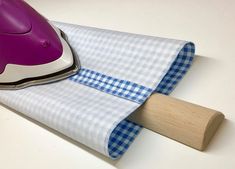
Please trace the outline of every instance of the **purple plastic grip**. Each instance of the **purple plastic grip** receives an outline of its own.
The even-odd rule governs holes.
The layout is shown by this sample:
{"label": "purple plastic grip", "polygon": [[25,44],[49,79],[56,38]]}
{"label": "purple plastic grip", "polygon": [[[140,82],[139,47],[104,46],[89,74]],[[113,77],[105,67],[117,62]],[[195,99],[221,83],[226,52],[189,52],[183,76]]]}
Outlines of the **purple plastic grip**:
{"label": "purple plastic grip", "polygon": [[35,65],[39,65],[49,63],[58,59],[62,55],[63,51],[62,45],[58,36],[48,21],[25,2],[21,0],[0,0],[0,64],[0,74],[3,73],[7,64],[28,65],[26,66]]}

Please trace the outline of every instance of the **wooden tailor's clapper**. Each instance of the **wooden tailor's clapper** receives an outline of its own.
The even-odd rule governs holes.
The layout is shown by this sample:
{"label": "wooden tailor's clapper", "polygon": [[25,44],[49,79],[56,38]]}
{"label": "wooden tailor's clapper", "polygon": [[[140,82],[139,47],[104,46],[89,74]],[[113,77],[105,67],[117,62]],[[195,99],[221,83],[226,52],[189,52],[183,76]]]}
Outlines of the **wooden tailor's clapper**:
{"label": "wooden tailor's clapper", "polygon": [[211,109],[194,104],[171,97],[160,94],[153,94],[146,102],[145,104],[141,106],[138,110],[130,115],[129,120],[138,123],[146,128],[175,140],[196,149],[201,151],[205,150],[207,146],[223,120],[224,116],[221,112]]}

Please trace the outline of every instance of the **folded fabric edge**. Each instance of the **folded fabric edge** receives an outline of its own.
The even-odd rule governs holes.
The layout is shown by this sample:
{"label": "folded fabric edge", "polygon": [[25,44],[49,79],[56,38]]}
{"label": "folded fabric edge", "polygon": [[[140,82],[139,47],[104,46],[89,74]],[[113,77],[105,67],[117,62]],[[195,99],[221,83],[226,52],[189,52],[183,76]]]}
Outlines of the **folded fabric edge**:
{"label": "folded fabric edge", "polygon": [[172,92],[179,82],[184,76],[185,75],[192,64],[195,54],[195,47],[194,43],[190,42],[187,42],[180,51],[175,60],[172,64],[169,70],[159,84],[155,90],[155,92],[168,95],[169,94]]}
{"label": "folded fabric edge", "polygon": [[[160,93],[167,95],[171,93],[174,89],[178,83],[183,77],[186,73],[192,64],[195,52],[195,45],[191,42],[187,42],[183,47],[178,54],[175,60],[172,64],[169,70],[159,84],[156,89],[155,92]],[[127,150],[136,137],[138,135],[142,128],[141,126],[125,119],[124,120],[120,122],[112,132],[109,139],[108,146],[108,150],[109,156],[113,159],[117,159],[121,157]]]}
{"label": "folded fabric edge", "polygon": [[[154,91],[151,89],[146,87],[129,81],[121,80],[111,77],[95,71],[83,68],[81,70],[77,75],[71,77],[70,80],[96,89],[109,94],[129,100],[140,104],[144,102],[148,98],[152,92],[158,92],[166,95],[170,94],[178,83],[183,77],[191,66],[194,57],[195,49],[195,45],[191,42],[187,42],[182,48],[177,55],[176,59],[173,62],[168,71],[163,78],[157,87]],[[107,155],[113,159],[117,159],[124,154],[140,131],[142,127],[125,119],[117,123],[115,128],[111,130],[110,138],[109,136],[108,140],[107,151]]]}

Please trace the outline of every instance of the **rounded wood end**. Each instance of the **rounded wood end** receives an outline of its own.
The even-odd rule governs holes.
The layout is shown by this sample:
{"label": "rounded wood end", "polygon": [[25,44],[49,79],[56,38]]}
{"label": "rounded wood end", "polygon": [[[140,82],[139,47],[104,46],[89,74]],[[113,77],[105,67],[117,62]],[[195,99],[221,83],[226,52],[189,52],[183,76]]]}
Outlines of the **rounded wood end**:
{"label": "rounded wood end", "polygon": [[224,114],[223,114],[220,112],[216,112],[210,119],[208,122],[207,126],[206,126],[204,134],[203,139],[202,145],[200,149],[201,151],[205,150],[209,143],[212,138],[216,132],[218,128],[224,119],[225,118]]}

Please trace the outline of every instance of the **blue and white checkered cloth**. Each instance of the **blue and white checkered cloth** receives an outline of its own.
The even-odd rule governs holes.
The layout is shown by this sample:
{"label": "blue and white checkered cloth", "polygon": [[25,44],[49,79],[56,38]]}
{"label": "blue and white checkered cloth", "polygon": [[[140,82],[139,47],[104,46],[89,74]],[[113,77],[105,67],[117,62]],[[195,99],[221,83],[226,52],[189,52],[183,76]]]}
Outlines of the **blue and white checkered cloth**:
{"label": "blue and white checkered cloth", "polygon": [[0,91],[0,101],[4,104],[76,140],[101,153],[114,159],[120,157],[128,148],[142,127],[125,119],[135,110],[154,92],[169,94],[187,71],[192,63],[195,48],[193,43],[184,41],[147,36],[119,32],[75,25],[60,23],[54,23],[67,34],[71,46],[79,57],[82,67],[79,73],[65,80],[56,83],[32,87],[16,91]]}

